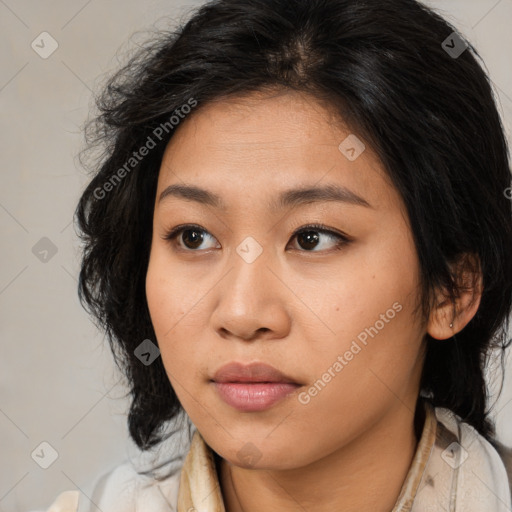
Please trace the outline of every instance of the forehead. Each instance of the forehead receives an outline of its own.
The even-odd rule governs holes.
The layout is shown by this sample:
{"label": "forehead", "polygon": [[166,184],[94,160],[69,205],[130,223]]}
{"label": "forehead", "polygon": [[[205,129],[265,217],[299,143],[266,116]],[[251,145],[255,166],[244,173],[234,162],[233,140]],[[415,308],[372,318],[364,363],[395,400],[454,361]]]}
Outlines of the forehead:
{"label": "forehead", "polygon": [[285,151],[287,147],[299,148],[312,145],[322,146],[335,143],[345,133],[351,132],[336,115],[333,109],[321,105],[317,99],[310,95],[294,91],[266,92],[256,91],[245,95],[218,99],[199,106],[180,124],[169,144],[171,146],[191,143],[192,132],[199,132],[201,144],[210,146],[211,150],[228,151],[235,155],[237,149],[263,151],[281,149]]}
{"label": "forehead", "polygon": [[[221,195],[259,194],[269,196],[286,189],[317,184],[339,184],[376,203],[400,200],[377,157],[361,137],[357,137],[329,107],[322,104],[310,95],[294,92],[268,94],[257,92],[242,96],[219,100],[201,105],[179,124],[165,151],[159,175],[157,197],[169,185],[187,182],[212,190]],[[345,150],[351,144],[357,151],[355,159],[349,159]]]}

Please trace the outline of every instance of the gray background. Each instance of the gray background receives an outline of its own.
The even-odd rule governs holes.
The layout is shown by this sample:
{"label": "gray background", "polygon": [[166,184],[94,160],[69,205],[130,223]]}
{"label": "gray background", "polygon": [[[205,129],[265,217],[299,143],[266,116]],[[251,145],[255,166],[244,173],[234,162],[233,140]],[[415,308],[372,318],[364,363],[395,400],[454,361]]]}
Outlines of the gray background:
{"label": "gray background", "polygon": [[[69,1],[0,0],[1,58],[0,82],[2,187],[0,193],[0,227],[2,235],[2,264],[0,268],[0,320],[2,356],[0,360],[0,434],[1,456],[0,479],[0,512],[47,508],[61,490],[78,488],[89,493],[94,479],[125,460],[134,447],[127,437],[126,400],[108,345],[79,304],[77,296],[78,241],[71,222],[74,209],[88,177],[78,166],[76,156],[83,143],[81,128],[91,106],[91,90],[97,90],[107,74],[125,60],[119,49],[133,48],[148,34],[134,32],[151,28],[161,16],[168,19],[157,23],[158,28],[174,23],[203,2],[110,0]],[[439,0],[426,2],[435,7],[471,40],[482,55],[499,96],[499,106],[510,142],[512,119],[512,30],[512,0]],[[512,446],[512,379],[509,374],[501,400],[496,404],[498,435],[502,442]],[[58,459],[47,469],[42,469],[30,455],[45,440],[58,452]],[[43,60],[30,45],[45,30],[59,43],[56,52]],[[37,243],[54,246],[57,252],[44,262],[32,252]]]}

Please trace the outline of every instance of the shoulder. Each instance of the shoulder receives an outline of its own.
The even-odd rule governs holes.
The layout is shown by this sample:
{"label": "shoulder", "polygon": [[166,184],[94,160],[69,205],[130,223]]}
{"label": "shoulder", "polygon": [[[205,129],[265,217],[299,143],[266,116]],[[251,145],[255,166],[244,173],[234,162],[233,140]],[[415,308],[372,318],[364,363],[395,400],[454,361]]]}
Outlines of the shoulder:
{"label": "shoulder", "polygon": [[501,497],[504,503],[509,502],[512,496],[512,450],[495,440],[488,440],[483,436],[472,426],[462,421],[459,416],[447,409],[437,407],[435,411],[438,421],[453,435],[453,439],[461,447],[457,449],[460,453],[459,470],[464,469],[463,473],[479,476],[482,482],[492,482],[493,492]]}
{"label": "shoulder", "polygon": [[63,492],[58,495],[53,503],[45,512],[95,512],[99,509],[103,512],[134,512],[138,510],[148,509],[154,512],[175,512],[177,508],[177,503],[180,474],[179,470],[172,475],[162,480],[158,480],[137,472],[131,463],[126,462],[101,475],[96,481],[90,496],[76,490]]}
{"label": "shoulder", "polygon": [[504,445],[498,441],[493,441],[492,444],[496,450],[500,457],[506,469],[510,485],[512,489],[512,448],[508,447]]}

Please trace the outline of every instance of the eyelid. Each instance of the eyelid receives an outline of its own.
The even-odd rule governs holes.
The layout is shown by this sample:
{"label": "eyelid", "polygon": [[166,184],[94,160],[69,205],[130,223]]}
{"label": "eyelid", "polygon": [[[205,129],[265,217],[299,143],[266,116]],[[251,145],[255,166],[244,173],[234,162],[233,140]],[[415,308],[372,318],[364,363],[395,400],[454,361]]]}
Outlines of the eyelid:
{"label": "eyelid", "polygon": [[176,226],[166,233],[162,238],[166,240],[170,240],[172,239],[178,234],[186,229],[195,229],[198,231],[202,231],[210,233],[207,230],[196,224],[182,224],[177,226]]}
{"label": "eyelid", "polygon": [[310,223],[312,224],[307,224],[299,227],[292,233],[292,237],[296,236],[299,233],[306,231],[317,231],[325,233],[334,235],[338,237],[346,239],[347,241],[351,240],[351,237],[344,233],[340,231],[322,224],[316,223]]}

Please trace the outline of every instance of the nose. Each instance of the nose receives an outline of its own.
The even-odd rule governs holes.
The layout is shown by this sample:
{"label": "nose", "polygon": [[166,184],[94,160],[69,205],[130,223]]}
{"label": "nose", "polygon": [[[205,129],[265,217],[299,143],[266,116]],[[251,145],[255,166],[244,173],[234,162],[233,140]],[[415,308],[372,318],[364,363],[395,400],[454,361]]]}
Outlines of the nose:
{"label": "nose", "polygon": [[261,338],[265,339],[282,338],[288,334],[291,326],[291,317],[288,308],[291,303],[290,291],[280,279],[275,268],[277,264],[273,264],[264,252],[253,261],[249,263],[235,251],[232,256],[230,270],[224,278],[221,286],[216,287],[215,307],[211,317],[212,326],[219,335],[224,338],[236,338],[248,341]]}

